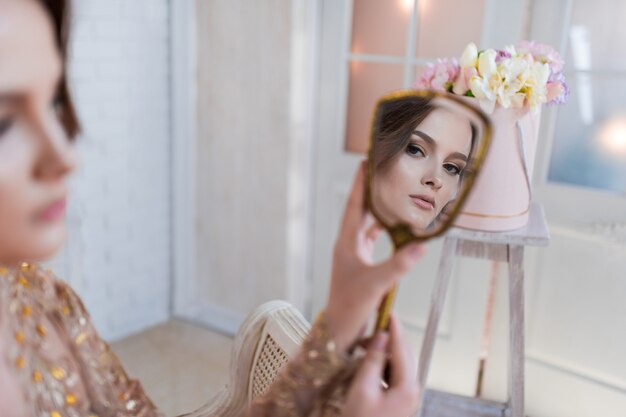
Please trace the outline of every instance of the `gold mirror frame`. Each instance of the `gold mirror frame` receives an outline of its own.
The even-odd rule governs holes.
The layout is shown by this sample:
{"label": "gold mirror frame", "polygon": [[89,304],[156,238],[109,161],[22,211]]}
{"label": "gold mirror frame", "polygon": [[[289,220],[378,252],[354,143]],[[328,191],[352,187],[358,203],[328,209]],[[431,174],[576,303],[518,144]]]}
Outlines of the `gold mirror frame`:
{"label": "gold mirror frame", "polygon": [[[489,117],[478,108],[468,103],[466,98],[444,92],[432,90],[401,90],[386,94],[379,99],[373,113],[371,125],[368,155],[368,164],[366,198],[368,208],[376,220],[389,234],[396,250],[412,242],[422,242],[445,233],[452,225],[470,193],[488,150],[492,134],[492,127]],[[377,212],[372,202],[372,181],[374,169],[374,148],[378,123],[381,109],[385,103],[395,100],[409,97],[450,100],[467,110],[483,123],[482,135],[478,147],[473,153],[470,171],[465,180],[467,185],[461,190],[457,203],[439,228],[431,233],[421,236],[416,236],[406,224],[391,226],[385,223]],[[397,290],[397,285],[385,296],[379,308],[375,330],[387,329],[390,315]]]}

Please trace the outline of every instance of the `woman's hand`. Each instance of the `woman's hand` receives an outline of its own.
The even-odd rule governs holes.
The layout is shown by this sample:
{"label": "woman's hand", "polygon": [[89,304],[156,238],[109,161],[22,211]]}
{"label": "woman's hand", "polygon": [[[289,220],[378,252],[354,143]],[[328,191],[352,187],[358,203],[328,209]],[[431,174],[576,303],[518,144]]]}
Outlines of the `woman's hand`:
{"label": "woman's hand", "polygon": [[[395,315],[392,314],[390,324],[390,334],[380,333],[375,336],[362,363],[349,389],[342,413],[342,417],[377,417],[381,416],[392,417],[408,417],[414,414],[419,405],[419,388],[416,378],[416,362],[411,350],[404,342],[401,333],[400,325]],[[385,366],[387,361],[387,352],[391,353],[391,378],[388,389],[384,389],[381,383]]]}
{"label": "woman's hand", "polygon": [[383,297],[411,268],[424,252],[423,245],[410,244],[397,251],[387,260],[378,264],[373,264],[372,255],[375,241],[381,230],[380,226],[374,222],[373,216],[366,209],[365,195],[367,163],[363,162],[358,169],[346,207],[338,238],[335,245],[333,259],[331,285],[326,312],[330,329],[340,350],[347,351],[358,339],[370,316],[377,308]]}

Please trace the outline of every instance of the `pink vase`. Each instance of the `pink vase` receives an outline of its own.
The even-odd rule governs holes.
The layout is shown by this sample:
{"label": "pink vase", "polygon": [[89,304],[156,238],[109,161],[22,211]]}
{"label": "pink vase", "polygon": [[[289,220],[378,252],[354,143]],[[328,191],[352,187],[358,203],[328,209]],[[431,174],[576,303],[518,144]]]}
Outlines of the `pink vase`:
{"label": "pink vase", "polygon": [[[454,224],[459,227],[484,231],[508,231],[524,227],[528,221],[531,194],[530,183],[534,166],[536,149],[541,113],[541,108],[529,109],[506,109],[497,105],[491,116],[493,127],[493,134],[489,151],[471,192]],[[519,122],[519,130],[515,122]]]}

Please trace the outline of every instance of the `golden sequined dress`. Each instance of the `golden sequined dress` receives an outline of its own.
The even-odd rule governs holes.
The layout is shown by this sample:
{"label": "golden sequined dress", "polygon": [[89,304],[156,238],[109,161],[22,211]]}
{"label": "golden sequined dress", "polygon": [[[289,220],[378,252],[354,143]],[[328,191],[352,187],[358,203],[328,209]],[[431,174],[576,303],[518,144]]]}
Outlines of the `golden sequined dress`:
{"label": "golden sequined dress", "polygon": [[[138,382],[128,377],[116,356],[98,334],[81,300],[67,284],[36,265],[22,264],[21,268],[9,269],[0,267],[0,351],[4,359],[3,368],[9,371],[5,376],[12,377],[14,384],[6,380],[3,384],[22,395],[21,399],[14,399],[22,415],[36,417],[144,417],[161,416]],[[3,417],[8,410],[3,406]]]}
{"label": "golden sequined dress", "polygon": [[[68,284],[36,265],[24,263],[21,267],[8,269],[0,266],[0,417],[163,417],[145,393],[139,382],[128,377],[117,357],[100,337],[80,299]],[[329,417],[339,415],[343,396],[354,369],[347,357],[337,352],[322,315],[314,325],[298,356],[288,364],[266,395],[257,399],[246,413],[246,417]],[[188,415],[203,417],[202,412]]]}

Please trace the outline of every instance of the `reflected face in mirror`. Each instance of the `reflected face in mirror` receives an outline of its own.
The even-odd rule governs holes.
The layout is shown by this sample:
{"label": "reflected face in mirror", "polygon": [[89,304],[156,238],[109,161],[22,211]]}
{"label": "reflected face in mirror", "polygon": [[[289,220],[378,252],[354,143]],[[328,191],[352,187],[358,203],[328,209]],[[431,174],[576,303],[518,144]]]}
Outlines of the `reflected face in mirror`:
{"label": "reflected face in mirror", "polygon": [[389,104],[381,116],[380,126],[376,133],[374,151],[374,174],[372,184],[372,196],[377,213],[387,225],[408,224],[415,235],[428,233],[439,220],[443,221],[449,205],[456,198],[463,180],[463,174],[469,160],[475,134],[475,130],[469,120],[463,113],[459,113],[450,108],[432,105],[428,99],[420,98],[397,104]]}

